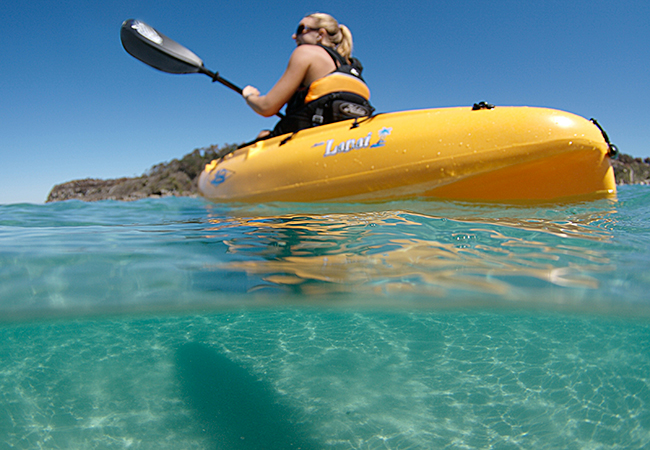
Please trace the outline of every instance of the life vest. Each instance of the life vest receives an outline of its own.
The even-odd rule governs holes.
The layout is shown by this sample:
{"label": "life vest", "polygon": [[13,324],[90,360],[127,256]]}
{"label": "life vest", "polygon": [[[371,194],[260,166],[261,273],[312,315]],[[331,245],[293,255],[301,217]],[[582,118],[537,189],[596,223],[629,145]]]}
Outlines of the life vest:
{"label": "life vest", "polygon": [[355,58],[350,58],[350,62],[333,49],[322,45],[316,44],[326,50],[335,63],[336,69],[329,74],[311,83],[308,87],[298,90],[288,102],[284,118],[277,124],[272,133],[275,136],[292,132],[307,128],[348,119],[367,116],[371,115],[374,109],[369,102],[370,92],[361,75],[363,68],[360,62]]}

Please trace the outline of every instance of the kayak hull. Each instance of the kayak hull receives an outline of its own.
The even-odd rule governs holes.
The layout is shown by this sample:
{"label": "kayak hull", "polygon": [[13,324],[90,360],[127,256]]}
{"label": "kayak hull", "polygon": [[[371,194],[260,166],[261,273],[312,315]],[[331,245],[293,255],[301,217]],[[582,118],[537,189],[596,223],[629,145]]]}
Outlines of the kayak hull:
{"label": "kayak hull", "polygon": [[371,202],[418,198],[499,202],[551,201],[581,197],[610,197],[615,195],[616,186],[609,158],[610,148],[599,128],[590,121],[567,112],[543,108],[515,107],[498,107],[493,109],[445,108],[388,113],[357,121],[351,120],[325,125],[254,143],[207,165],[199,179],[199,191],[206,199],[216,202]]}

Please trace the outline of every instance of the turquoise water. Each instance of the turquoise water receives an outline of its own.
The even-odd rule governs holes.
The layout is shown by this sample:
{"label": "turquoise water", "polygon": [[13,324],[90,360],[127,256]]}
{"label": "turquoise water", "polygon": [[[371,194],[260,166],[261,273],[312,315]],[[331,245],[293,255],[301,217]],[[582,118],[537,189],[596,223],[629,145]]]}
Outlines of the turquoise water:
{"label": "turquoise water", "polygon": [[650,188],[633,186],[620,189],[618,200],[526,207],[419,201],[369,205],[213,205],[199,199],[171,198],[125,203],[111,202],[0,206],[0,449],[237,449],[518,449],[630,449],[650,446]]}

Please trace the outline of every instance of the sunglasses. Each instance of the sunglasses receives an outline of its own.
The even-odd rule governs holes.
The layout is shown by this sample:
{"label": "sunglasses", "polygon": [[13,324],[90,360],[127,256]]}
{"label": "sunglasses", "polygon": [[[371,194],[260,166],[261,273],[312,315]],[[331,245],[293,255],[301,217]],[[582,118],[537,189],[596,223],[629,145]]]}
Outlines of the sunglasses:
{"label": "sunglasses", "polygon": [[311,31],[317,31],[320,29],[318,28],[311,28],[306,26],[302,24],[299,24],[295,33],[297,37],[298,36],[299,36],[307,33]]}

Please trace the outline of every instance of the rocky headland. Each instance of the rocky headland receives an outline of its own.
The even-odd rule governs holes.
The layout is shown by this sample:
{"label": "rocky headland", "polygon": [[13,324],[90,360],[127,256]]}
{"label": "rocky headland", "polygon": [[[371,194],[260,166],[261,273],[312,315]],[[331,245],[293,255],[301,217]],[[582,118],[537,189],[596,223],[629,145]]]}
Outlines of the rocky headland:
{"label": "rocky headland", "polygon": [[629,155],[623,154],[619,154],[616,158],[611,161],[614,171],[616,181],[618,185],[633,184],[641,184],[645,185],[650,184],[650,158],[635,158]]}
{"label": "rocky headland", "polygon": [[234,145],[228,145],[221,147],[214,145],[205,148],[197,149],[179,159],[175,159],[169,162],[155,165],[144,174],[138,177],[127,177],[115,179],[96,179],[90,178],[70,181],[54,186],[47,197],[46,203],[73,199],[87,201],[111,200],[130,201],[146,198],[155,198],[171,196],[198,196],[197,186],[198,178],[205,165],[211,161],[233,151],[238,146]]}
{"label": "rocky headland", "polygon": [[[198,177],[206,164],[213,160],[231,152],[236,149],[237,145],[226,145],[221,147],[214,145],[204,148],[196,149],[180,159],[175,159],[170,162],[157,164],[144,174],[138,177],[134,177],[103,180],[90,178],[70,181],[54,186],[47,198],[46,202],[52,202],[76,199],[86,201],[110,200],[131,201],[146,198],[154,198],[170,196],[198,196],[197,185]],[[650,184],[650,158],[641,159],[624,154],[619,154],[617,158],[612,161],[617,184]]]}

